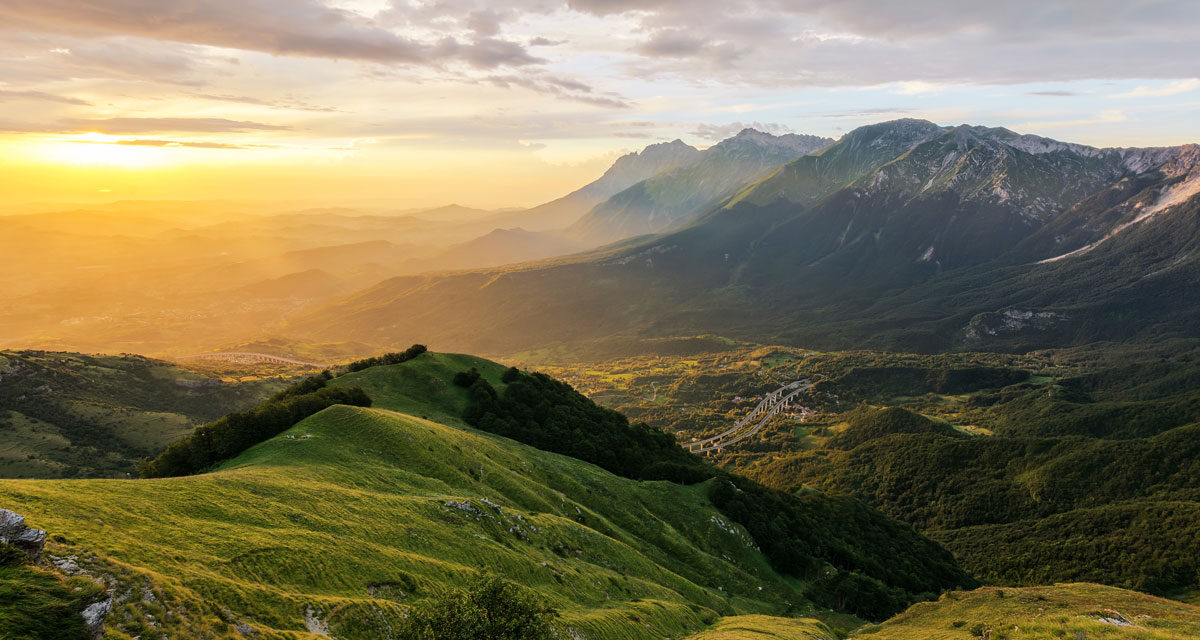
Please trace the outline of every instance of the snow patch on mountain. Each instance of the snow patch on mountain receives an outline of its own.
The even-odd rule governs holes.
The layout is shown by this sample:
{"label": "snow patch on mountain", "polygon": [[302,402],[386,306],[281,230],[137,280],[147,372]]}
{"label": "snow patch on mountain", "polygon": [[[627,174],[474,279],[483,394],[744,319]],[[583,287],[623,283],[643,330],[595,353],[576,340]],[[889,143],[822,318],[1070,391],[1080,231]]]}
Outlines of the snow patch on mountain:
{"label": "snow patch on mountain", "polygon": [[1039,264],[1051,263],[1089,252],[1104,242],[1131,227],[1151,219],[1163,212],[1188,201],[1200,194],[1200,146],[1194,145],[1173,148],[1175,158],[1162,166],[1162,171],[1166,176],[1176,178],[1183,176],[1181,180],[1162,190],[1154,203],[1148,206],[1140,204],[1134,209],[1138,213],[1133,219],[1116,226],[1106,234],[1100,240],[1061,255],[1039,261]]}

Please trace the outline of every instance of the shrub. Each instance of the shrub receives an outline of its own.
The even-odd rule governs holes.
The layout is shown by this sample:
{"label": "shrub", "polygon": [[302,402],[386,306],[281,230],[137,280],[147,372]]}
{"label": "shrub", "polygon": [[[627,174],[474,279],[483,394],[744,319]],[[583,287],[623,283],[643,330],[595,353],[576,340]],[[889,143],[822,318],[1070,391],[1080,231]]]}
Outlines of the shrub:
{"label": "shrub", "polygon": [[320,373],[293,384],[279,392],[270,398],[271,401],[276,401],[317,391],[325,387],[327,382],[333,378],[332,374],[329,370],[325,370]]}
{"label": "shrub", "polygon": [[477,381],[481,378],[481,375],[475,367],[471,367],[469,370],[457,372],[452,379],[453,384],[460,387],[469,388]]}
{"label": "shrub", "polygon": [[463,591],[454,591],[437,598],[425,601],[411,610],[400,637],[415,640],[551,640],[557,637],[552,624],[558,613],[536,594],[513,583],[495,576],[479,576]]}
{"label": "shrub", "polygon": [[347,372],[353,372],[376,366],[399,364],[413,359],[427,351],[426,346],[419,344],[415,344],[402,352],[395,352],[383,354],[384,355],[351,362],[347,367]]}

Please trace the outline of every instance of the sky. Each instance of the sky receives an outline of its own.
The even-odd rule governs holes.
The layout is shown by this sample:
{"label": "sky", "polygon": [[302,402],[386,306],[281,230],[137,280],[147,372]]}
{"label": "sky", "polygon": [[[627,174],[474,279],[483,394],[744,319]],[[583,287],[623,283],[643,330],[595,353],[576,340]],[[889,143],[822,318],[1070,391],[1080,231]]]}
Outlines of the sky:
{"label": "sky", "polygon": [[249,199],[412,207],[451,203],[488,208],[536,205],[596,178],[619,154],[675,138],[703,148],[746,127],[836,137],[860,125],[903,117],[994,126],[1097,146],[1156,146],[1200,142],[1200,3],[1193,0],[909,0],[507,0],[0,0],[0,203],[73,202],[126,199]]}

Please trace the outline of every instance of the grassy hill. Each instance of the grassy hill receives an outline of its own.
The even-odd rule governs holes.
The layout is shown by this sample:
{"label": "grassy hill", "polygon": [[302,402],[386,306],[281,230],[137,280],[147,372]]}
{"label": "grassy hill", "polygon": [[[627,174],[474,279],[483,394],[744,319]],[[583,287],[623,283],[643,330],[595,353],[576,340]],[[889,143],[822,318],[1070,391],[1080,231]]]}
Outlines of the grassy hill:
{"label": "grassy hill", "polygon": [[0,351],[0,477],[122,477],[133,470],[138,458],[156,453],[200,424],[234,411],[253,406],[285,385],[282,379],[226,381],[161,361],[130,355],[91,355],[62,352],[24,351]]}
{"label": "grassy hill", "polygon": [[133,637],[147,631],[152,622],[169,637],[234,636],[238,624],[269,637],[305,638],[307,630],[326,629],[339,638],[380,638],[401,616],[401,606],[467,580],[478,568],[493,571],[538,591],[563,613],[563,623],[586,638],[675,638],[702,630],[723,614],[814,614],[795,581],[776,575],[745,531],[723,518],[707,499],[703,487],[622,479],[585,463],[463,428],[455,415],[465,401],[465,391],[448,383],[445,374],[473,365],[500,388],[500,365],[468,357],[429,354],[404,365],[377,367],[337,378],[335,384],[361,386],[380,399],[373,409],[335,406],[252,448],[208,474],[160,480],[0,480],[0,502],[56,536],[47,549],[53,558],[73,557],[93,575],[111,576],[120,593],[150,593],[150,597],[125,597],[110,616],[110,627]]}
{"label": "grassy hill", "polygon": [[1183,640],[1200,637],[1200,608],[1134,592],[1092,584],[1078,583],[1014,589],[989,587],[969,592],[947,592],[938,602],[920,603],[880,625],[866,626],[852,636],[855,640],[969,640],[975,638],[1006,638],[1013,640],[1057,639],[1162,640]]}

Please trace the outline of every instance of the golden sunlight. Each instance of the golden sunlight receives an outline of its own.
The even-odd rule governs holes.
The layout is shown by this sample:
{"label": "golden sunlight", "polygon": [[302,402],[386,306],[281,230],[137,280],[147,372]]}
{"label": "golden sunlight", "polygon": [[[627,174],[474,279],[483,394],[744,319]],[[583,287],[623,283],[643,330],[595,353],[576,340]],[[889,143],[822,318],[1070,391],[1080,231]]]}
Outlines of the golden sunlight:
{"label": "golden sunlight", "polygon": [[81,134],[49,139],[37,145],[37,154],[44,160],[56,164],[74,166],[107,166],[127,168],[142,168],[162,165],[172,160],[179,147],[173,147],[170,143],[151,140],[136,140],[90,132]]}

